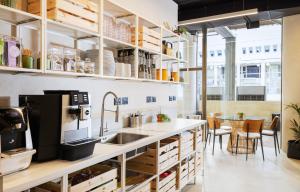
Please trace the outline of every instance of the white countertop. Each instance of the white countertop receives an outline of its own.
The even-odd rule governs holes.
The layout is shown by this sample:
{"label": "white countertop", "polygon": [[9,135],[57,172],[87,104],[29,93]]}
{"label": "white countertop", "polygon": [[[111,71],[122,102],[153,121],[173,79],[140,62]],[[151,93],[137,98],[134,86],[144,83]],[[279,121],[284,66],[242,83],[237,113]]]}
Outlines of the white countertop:
{"label": "white countertop", "polygon": [[206,121],[201,120],[181,119],[176,119],[171,122],[163,123],[152,123],[146,124],[141,127],[137,128],[125,128],[120,131],[124,132],[148,135],[150,136],[125,145],[99,144],[101,143],[96,144],[93,155],[84,159],[73,161],[56,160],[44,163],[32,163],[30,167],[23,171],[15,173],[10,175],[4,176],[3,180],[3,184],[4,192],[16,192],[28,189],[47,182],[58,178],[62,176],[104,161],[122,154],[135,149],[155,142],[168,137],[190,129],[204,124]]}

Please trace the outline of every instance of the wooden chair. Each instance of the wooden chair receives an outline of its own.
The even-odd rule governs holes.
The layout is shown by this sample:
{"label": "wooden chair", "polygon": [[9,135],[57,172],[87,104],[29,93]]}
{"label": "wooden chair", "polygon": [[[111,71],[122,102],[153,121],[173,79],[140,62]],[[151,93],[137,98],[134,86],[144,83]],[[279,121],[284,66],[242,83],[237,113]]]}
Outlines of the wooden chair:
{"label": "wooden chair", "polygon": [[207,119],[208,126],[206,127],[208,128],[206,138],[205,148],[206,148],[208,136],[210,137],[213,136],[213,149],[212,153],[214,156],[215,139],[216,136],[219,136],[220,148],[221,150],[222,148],[222,139],[223,135],[230,135],[231,146],[232,148],[232,131],[230,130],[225,130],[220,128],[220,121],[215,117],[208,116]]}
{"label": "wooden chair", "polygon": [[271,124],[269,129],[267,131],[266,129],[262,130],[262,135],[265,136],[273,137],[274,138],[275,154],[277,157],[277,150],[278,148],[278,153],[280,153],[280,150],[278,136],[277,131],[277,126],[279,122],[279,117],[277,116],[275,116]]}
{"label": "wooden chair", "polygon": [[246,139],[246,160],[248,160],[248,154],[249,144],[249,140],[252,140],[253,142],[253,153],[255,150],[255,145],[256,141],[260,140],[263,158],[264,161],[264,154],[262,136],[262,131],[264,120],[246,120],[242,129],[242,131],[239,131],[237,134],[236,155],[237,154],[239,141],[240,138],[245,139]]}

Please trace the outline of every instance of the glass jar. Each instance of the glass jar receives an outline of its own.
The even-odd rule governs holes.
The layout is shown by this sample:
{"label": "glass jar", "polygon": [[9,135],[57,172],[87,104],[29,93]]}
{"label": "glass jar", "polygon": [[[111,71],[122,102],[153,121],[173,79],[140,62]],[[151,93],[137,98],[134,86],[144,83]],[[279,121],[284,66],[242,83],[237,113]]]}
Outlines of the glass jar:
{"label": "glass jar", "polygon": [[75,57],[76,59],[76,50],[74,49],[68,48],[64,48],[64,71],[72,72],[76,72]]}
{"label": "glass jar", "polygon": [[50,45],[50,48],[48,50],[48,54],[47,58],[48,58],[47,66],[47,70],[62,71],[64,70],[63,63],[64,63],[63,58],[64,58],[63,53],[63,49],[62,47]]}
{"label": "glass jar", "polygon": [[84,64],[84,72],[90,74],[95,74],[96,72],[96,67],[95,62],[92,62],[90,58],[86,58]]}

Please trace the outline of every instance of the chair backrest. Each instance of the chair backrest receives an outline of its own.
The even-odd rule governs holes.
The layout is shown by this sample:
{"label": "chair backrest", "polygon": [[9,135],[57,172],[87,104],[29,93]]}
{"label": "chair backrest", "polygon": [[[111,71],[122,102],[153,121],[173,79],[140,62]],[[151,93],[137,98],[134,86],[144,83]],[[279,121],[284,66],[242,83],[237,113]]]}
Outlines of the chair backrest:
{"label": "chair backrest", "polygon": [[270,126],[270,130],[277,131],[277,125],[279,122],[279,117],[277,116],[275,116],[272,121],[271,125]]}
{"label": "chair backrest", "polygon": [[216,117],[212,116],[207,116],[207,121],[209,130],[210,129],[219,129],[220,127],[220,121],[218,121],[218,119]]}
{"label": "chair backrest", "polygon": [[244,125],[242,129],[243,132],[260,133],[262,131],[264,120],[245,120],[244,123]]}

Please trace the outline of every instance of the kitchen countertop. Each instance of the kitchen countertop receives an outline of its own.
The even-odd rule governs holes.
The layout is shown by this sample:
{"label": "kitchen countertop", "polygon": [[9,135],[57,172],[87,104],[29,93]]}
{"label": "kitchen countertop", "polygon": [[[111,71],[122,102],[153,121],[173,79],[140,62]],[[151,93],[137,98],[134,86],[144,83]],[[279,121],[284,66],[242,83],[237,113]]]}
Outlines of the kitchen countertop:
{"label": "kitchen countertop", "polygon": [[146,124],[141,127],[135,128],[123,128],[121,132],[149,135],[148,137],[139,140],[125,145],[99,144],[101,143],[96,144],[93,155],[89,157],[75,161],[71,161],[57,160],[52,161],[43,163],[32,163],[30,167],[26,170],[9,175],[3,177],[3,184],[4,192],[15,192],[25,190],[39,185],[58,178],[62,177],[62,176],[79,170],[104,161],[135,149],[156,142],[160,140],[179,133],[196,127],[205,124],[206,121],[201,120],[183,119],[176,119],[172,121],[165,123],[152,123]]}

